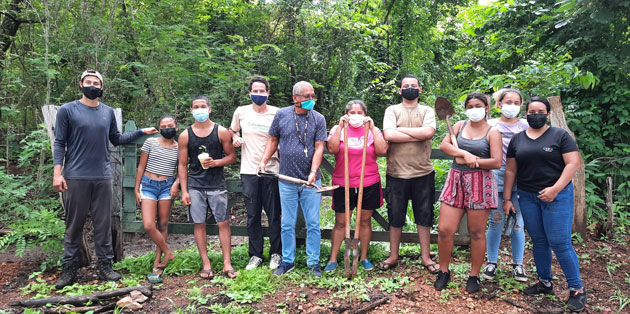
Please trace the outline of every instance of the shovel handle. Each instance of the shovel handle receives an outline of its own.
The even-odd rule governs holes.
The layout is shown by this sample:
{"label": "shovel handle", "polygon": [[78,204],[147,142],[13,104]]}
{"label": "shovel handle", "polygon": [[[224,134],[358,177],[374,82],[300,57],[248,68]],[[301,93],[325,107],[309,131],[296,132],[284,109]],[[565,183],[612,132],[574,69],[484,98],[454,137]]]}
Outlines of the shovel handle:
{"label": "shovel handle", "polygon": [[354,239],[358,239],[360,231],[360,223],[362,211],[362,206],[364,183],[365,165],[366,161],[367,149],[367,144],[369,135],[370,127],[369,121],[365,126],[365,130],[363,147],[361,169],[357,203],[357,211],[355,227]]}
{"label": "shovel handle", "polygon": [[348,122],[344,120],[344,177],[345,199],[345,221],[346,223],[345,228],[346,238],[349,239],[350,237],[350,221],[351,217],[350,208],[349,172],[348,149]]}
{"label": "shovel handle", "polygon": [[458,145],[453,129],[450,123],[450,115],[447,115],[445,121],[446,119],[446,122],[452,145],[456,147],[454,148],[459,148]]}

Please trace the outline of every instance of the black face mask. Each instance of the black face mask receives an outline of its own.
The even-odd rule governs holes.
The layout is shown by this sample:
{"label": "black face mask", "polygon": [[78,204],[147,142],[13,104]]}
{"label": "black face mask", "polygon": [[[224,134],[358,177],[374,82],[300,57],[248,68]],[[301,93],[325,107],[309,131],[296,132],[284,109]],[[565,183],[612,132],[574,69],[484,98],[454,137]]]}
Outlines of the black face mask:
{"label": "black face mask", "polygon": [[176,128],[165,128],[160,130],[160,134],[165,138],[168,139],[172,139],[176,134]]}
{"label": "black face mask", "polygon": [[97,87],[93,86],[84,86],[80,88],[82,92],[87,98],[92,100],[102,96],[103,92],[103,90]]}
{"label": "black face mask", "polygon": [[406,89],[402,89],[401,92],[402,97],[408,100],[413,100],[418,98],[419,96],[420,90],[416,88],[404,88]]}
{"label": "black face mask", "polygon": [[526,118],[528,123],[531,128],[535,129],[539,129],[543,127],[546,123],[547,118],[547,114],[528,114]]}

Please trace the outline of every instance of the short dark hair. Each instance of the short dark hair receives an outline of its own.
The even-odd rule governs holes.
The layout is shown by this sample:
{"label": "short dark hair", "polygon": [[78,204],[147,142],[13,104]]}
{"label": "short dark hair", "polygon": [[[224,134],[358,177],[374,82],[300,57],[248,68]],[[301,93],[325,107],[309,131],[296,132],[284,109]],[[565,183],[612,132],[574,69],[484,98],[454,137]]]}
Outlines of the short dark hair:
{"label": "short dark hair", "polygon": [[260,82],[258,83],[263,83],[265,86],[266,91],[269,91],[270,87],[268,80],[264,77],[260,76],[254,76],[250,79],[248,87],[249,92],[250,90],[251,92],[253,83]]}
{"label": "short dark hair", "polygon": [[545,104],[547,112],[548,114],[551,110],[551,106],[549,102],[546,98],[538,96],[534,96],[530,98],[530,99],[526,104],[526,109],[525,107],[526,113],[528,109],[530,104],[533,102],[540,102],[544,104]]}
{"label": "short dark hair", "polygon": [[170,118],[171,120],[172,118],[176,126],[178,125],[177,122],[176,117],[174,115],[167,113],[160,117],[160,119],[158,121],[158,127],[162,120]]}
{"label": "short dark hair", "polygon": [[360,100],[357,99],[349,101],[346,105],[345,110],[346,115],[349,112],[353,105],[358,105],[361,107],[365,114],[367,114],[367,108],[364,102]]}
{"label": "short dark hair", "polygon": [[399,86],[402,86],[402,81],[407,78],[412,78],[416,80],[418,84],[419,85],[420,85],[419,78],[412,74],[407,74],[403,76],[400,81]]}
{"label": "short dark hair", "polygon": [[194,97],[193,97],[191,101],[191,106],[192,108],[192,103],[196,100],[204,100],[209,107],[210,103],[209,105],[209,99],[204,95],[198,95]]}
{"label": "short dark hair", "polygon": [[488,97],[483,93],[479,92],[473,92],[468,94],[464,102],[464,108],[470,100],[475,99],[477,99],[484,103],[485,107],[489,107]]}
{"label": "short dark hair", "polygon": [[519,97],[522,104],[523,99],[520,90],[513,88],[507,88],[500,90],[500,93],[498,99],[500,103],[508,93],[516,93]]}

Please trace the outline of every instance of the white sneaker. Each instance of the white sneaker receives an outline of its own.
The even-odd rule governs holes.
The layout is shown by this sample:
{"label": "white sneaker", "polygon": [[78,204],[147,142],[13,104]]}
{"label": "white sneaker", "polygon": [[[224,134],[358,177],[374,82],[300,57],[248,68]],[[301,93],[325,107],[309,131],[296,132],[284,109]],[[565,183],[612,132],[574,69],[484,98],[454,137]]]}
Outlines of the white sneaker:
{"label": "white sneaker", "polygon": [[279,266],[282,260],[282,259],[281,255],[277,254],[272,254],[270,259],[269,268],[273,270],[277,269]]}
{"label": "white sneaker", "polygon": [[527,282],[528,280],[528,278],[525,270],[522,265],[515,265],[512,271],[513,275],[515,280],[521,282]]}
{"label": "white sneaker", "polygon": [[249,261],[245,269],[247,270],[251,270],[256,268],[261,264],[263,260],[260,258],[256,256],[252,256]]}

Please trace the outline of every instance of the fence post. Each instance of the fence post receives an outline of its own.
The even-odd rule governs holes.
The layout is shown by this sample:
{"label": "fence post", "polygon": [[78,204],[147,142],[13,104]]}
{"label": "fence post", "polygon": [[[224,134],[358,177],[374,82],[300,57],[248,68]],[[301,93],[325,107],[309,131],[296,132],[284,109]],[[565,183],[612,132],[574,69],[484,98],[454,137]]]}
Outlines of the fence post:
{"label": "fence post", "polygon": [[[135,188],[135,176],[137,168],[137,147],[136,143],[124,144],[122,153],[123,157],[123,203],[121,217],[123,225],[123,241],[130,241],[134,233],[126,232],[124,226],[125,222],[132,222],[136,220],[136,204],[134,188]],[[125,133],[135,131],[137,128],[134,121],[128,120],[124,128]]]}

